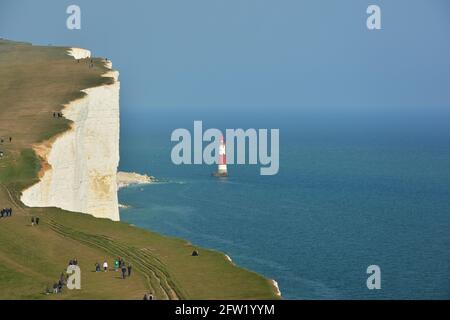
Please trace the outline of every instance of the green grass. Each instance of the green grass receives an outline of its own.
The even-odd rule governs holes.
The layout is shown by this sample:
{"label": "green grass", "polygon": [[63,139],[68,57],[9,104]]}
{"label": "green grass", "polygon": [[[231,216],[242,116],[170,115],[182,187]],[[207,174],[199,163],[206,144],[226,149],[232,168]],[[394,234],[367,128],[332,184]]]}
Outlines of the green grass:
{"label": "green grass", "polygon": [[[32,46],[28,44],[0,40],[0,137],[6,139],[0,146],[6,157],[0,159],[0,207],[12,207],[14,211],[13,217],[0,219],[0,299],[142,299],[143,294],[150,291],[159,299],[277,299],[273,285],[262,276],[235,266],[226,260],[224,255],[215,251],[198,248],[180,239],[170,238],[123,223],[97,218],[84,214],[67,212],[56,208],[27,208],[20,201],[20,191],[36,182],[42,164],[32,148],[34,144],[44,141],[66,130],[70,124],[68,120],[53,118],[52,113],[61,110],[64,104],[83,96],[82,89],[110,83],[113,79],[101,77],[106,70],[102,59],[94,58],[94,68],[88,68],[88,61],[82,60],[78,63],[66,54],[67,48]],[[60,295],[44,295],[46,286],[51,286],[65,269],[68,261],[74,257],[78,259],[82,272],[82,290],[66,290]],[[132,278],[121,280],[118,271],[95,273],[93,264],[107,260],[111,267],[114,259],[119,256],[132,263],[134,269]],[[32,227],[30,220],[32,216],[40,216],[40,225]],[[190,255],[195,248],[201,253],[197,258]],[[12,136],[12,143],[7,139]]]}
{"label": "green grass", "polygon": [[40,163],[34,151],[30,149],[25,149],[20,151],[19,155],[15,158],[8,157],[3,160],[2,163],[4,167],[0,172],[0,179],[3,183],[16,184],[16,188],[24,187],[32,182],[36,181],[37,174],[40,168]]}

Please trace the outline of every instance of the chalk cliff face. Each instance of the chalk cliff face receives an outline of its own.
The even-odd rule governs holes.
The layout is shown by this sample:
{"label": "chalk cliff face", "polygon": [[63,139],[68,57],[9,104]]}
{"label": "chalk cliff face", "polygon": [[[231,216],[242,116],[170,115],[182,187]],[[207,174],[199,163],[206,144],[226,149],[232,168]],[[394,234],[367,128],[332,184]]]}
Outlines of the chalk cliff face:
{"label": "chalk cliff face", "polygon": [[[107,218],[115,221],[119,220],[117,189],[117,169],[119,161],[119,94],[120,84],[117,71],[111,71],[104,75],[116,79],[113,84],[96,87],[83,90],[87,95],[83,98],[72,102],[65,106],[63,113],[64,117],[73,121],[71,129],[65,132],[52,141],[35,147],[36,152],[45,159],[48,165],[39,182],[23,192],[21,200],[29,207],[56,207],[71,211],[90,214],[96,217]],[[75,48],[68,52],[76,59],[90,58],[90,51]],[[110,62],[106,66],[111,67]]]}

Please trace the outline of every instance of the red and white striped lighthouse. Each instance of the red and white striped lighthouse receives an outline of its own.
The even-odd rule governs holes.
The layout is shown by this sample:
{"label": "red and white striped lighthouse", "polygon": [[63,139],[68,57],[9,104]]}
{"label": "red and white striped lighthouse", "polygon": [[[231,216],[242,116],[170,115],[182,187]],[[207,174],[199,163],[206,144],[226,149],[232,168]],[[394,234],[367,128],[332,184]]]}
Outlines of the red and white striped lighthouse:
{"label": "red and white striped lighthouse", "polygon": [[226,147],[225,143],[224,138],[222,135],[220,139],[219,152],[219,162],[218,167],[217,176],[227,176],[227,171],[226,152]]}

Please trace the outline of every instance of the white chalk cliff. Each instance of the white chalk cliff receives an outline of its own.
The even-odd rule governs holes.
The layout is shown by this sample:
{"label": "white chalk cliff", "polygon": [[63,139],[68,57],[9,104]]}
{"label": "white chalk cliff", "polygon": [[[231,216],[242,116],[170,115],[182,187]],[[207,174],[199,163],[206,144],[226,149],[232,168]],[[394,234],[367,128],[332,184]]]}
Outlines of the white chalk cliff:
{"label": "white chalk cliff", "polygon": [[70,48],[68,51],[68,55],[75,57],[73,58],[76,59],[83,59],[90,58],[91,56],[91,52],[88,50],[80,48],[77,48],[73,47],[75,48]]}
{"label": "white chalk cliff", "polygon": [[[57,207],[65,210],[90,214],[97,217],[119,221],[119,215],[117,191],[117,169],[119,161],[119,97],[120,83],[118,79],[118,72],[110,70],[104,76],[116,79],[113,84],[90,88],[82,91],[87,94],[81,99],[70,102],[62,111],[65,118],[72,120],[71,129],[61,134],[51,141],[35,146],[36,151],[47,163],[45,170],[38,183],[23,191],[21,199],[24,204],[31,207]],[[73,47],[68,53],[76,59],[90,58],[90,51]],[[110,68],[112,64],[108,62],[104,64]]]}

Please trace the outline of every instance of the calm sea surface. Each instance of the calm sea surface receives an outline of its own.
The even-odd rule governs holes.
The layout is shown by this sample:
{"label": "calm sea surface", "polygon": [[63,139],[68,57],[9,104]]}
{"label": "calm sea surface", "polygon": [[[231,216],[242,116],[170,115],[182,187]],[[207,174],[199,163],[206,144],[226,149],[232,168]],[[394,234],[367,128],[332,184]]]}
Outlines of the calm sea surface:
{"label": "calm sea surface", "polygon": [[[239,265],[258,272],[277,281],[285,299],[382,299],[391,298],[402,299],[419,298],[430,299],[450,299],[450,136],[446,119],[427,119],[418,115],[412,120],[399,117],[368,116],[352,119],[335,115],[325,119],[313,116],[287,115],[253,117],[249,115],[231,115],[206,112],[172,115],[162,112],[122,115],[121,170],[149,173],[160,179],[161,183],[124,189],[119,192],[120,202],[132,207],[121,211],[121,220],[164,234],[186,239],[200,246],[219,250],[229,255]],[[280,173],[275,176],[259,176],[259,166],[230,166],[228,179],[216,179],[209,176],[215,168],[206,165],[174,166],[170,159],[171,147],[170,134],[174,128],[184,127],[192,131],[193,120],[204,120],[204,128],[280,128]],[[370,291],[366,288],[367,267],[373,264],[381,266],[382,289]]]}

